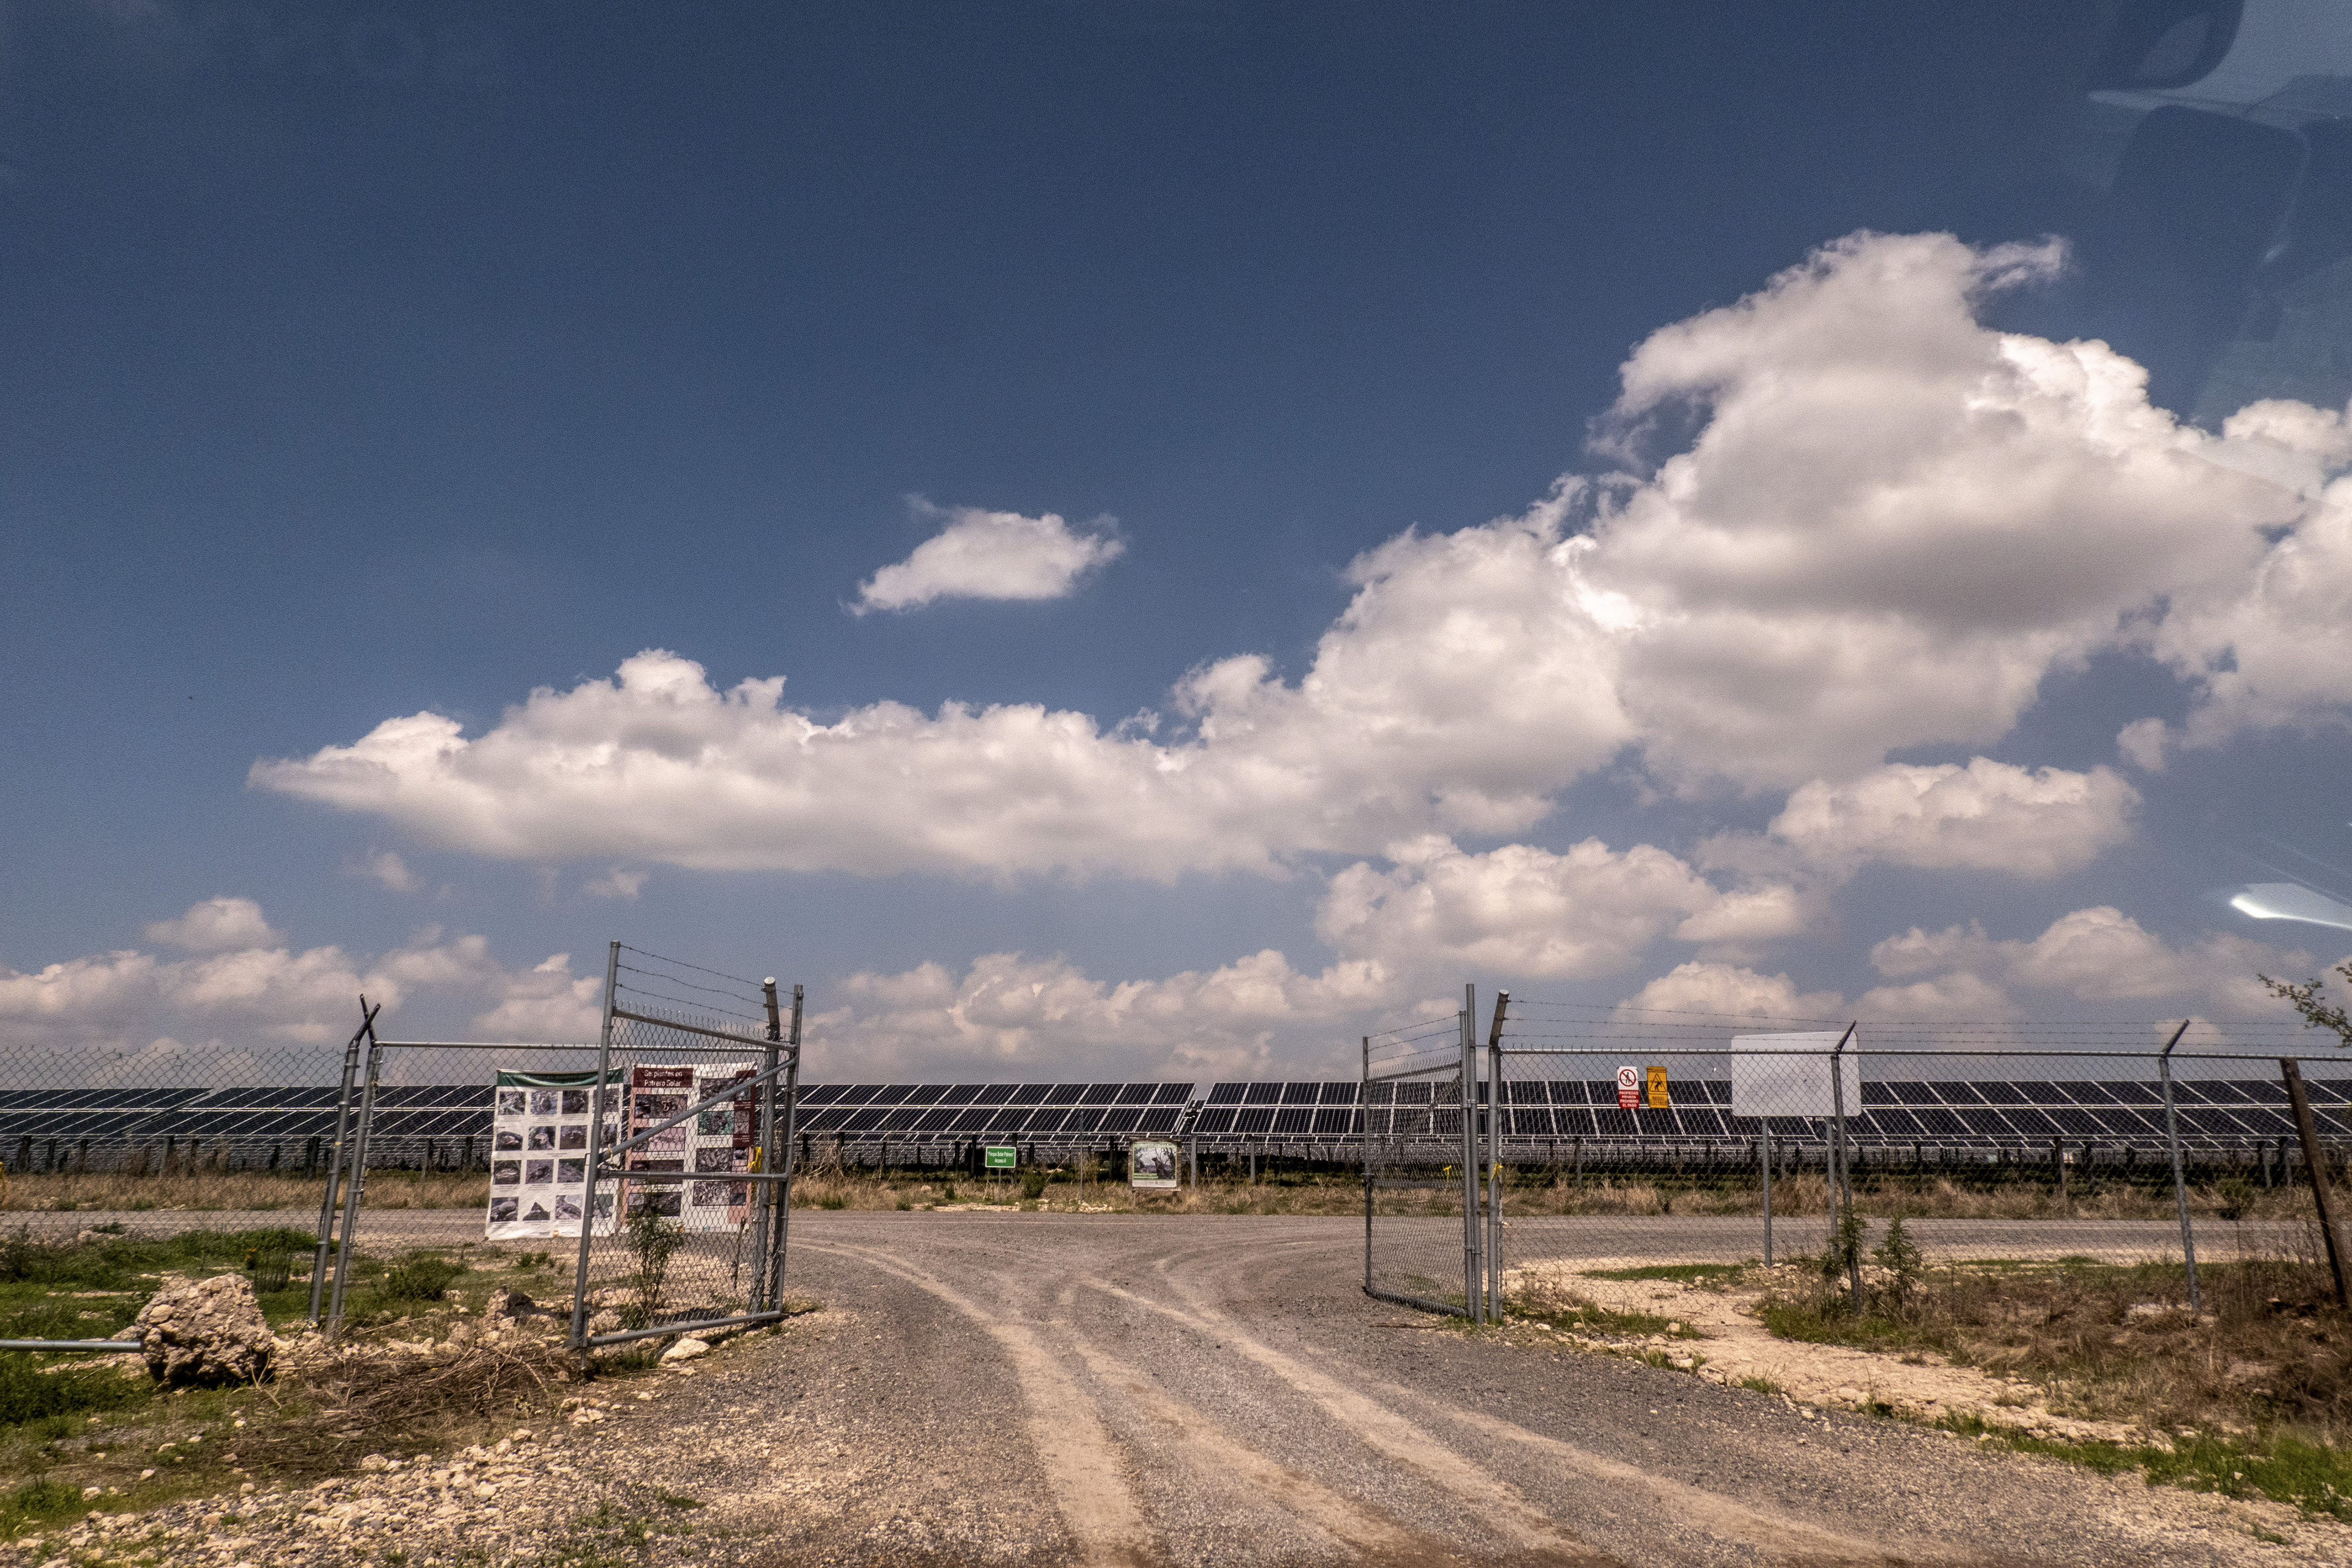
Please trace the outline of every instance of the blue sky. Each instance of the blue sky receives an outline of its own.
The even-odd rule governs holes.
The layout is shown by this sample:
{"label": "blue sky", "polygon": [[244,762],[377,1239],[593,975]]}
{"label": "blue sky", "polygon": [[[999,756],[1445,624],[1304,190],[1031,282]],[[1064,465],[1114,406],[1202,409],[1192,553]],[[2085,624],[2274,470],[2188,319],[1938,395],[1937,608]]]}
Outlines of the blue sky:
{"label": "blue sky", "polygon": [[1198,0],[789,8],[17,3],[0,62],[0,641],[14,742],[0,752],[0,1040],[140,1058],[217,1041],[292,1052],[345,1034],[359,982],[394,995],[400,1031],[575,1038],[606,939],[810,984],[822,1069],[928,1073],[1313,1071],[1467,981],[1585,1003],[1969,1018],[2248,1013],[2253,968],[2333,963],[2352,939],[2327,925],[2248,920],[2223,900],[2249,882],[2352,896],[2343,524],[2345,258],[2268,262],[2308,123],[2352,110],[2352,39],[2328,7],[2251,4],[2234,49],[2200,83],[2093,92],[2100,7],[1247,5]]}

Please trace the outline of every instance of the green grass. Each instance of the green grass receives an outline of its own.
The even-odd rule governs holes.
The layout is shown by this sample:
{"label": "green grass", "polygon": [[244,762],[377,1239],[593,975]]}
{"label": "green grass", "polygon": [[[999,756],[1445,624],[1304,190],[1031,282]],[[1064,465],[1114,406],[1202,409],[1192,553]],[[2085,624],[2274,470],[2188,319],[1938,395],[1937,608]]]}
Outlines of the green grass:
{"label": "green grass", "polygon": [[2142,1471],[2148,1485],[2168,1485],[2238,1499],[2261,1498],[2294,1504],[2306,1512],[2352,1522],[2352,1454],[2284,1435],[2248,1440],[2201,1435],[2168,1448],[2099,1441],[2074,1443],[2043,1439],[2011,1428],[1996,1427],[1973,1415],[1948,1417],[1937,1425],[1963,1436],[1981,1438],[2011,1450],[2058,1458],[2105,1474]]}
{"label": "green grass", "polygon": [[1580,1271],[1583,1278],[1616,1281],[1664,1280],[1693,1284],[1738,1276],[1744,1271],[1746,1265],[1708,1264],[1692,1264],[1643,1266],[1625,1268]]}
{"label": "green grass", "polygon": [[1768,1396],[1780,1396],[1784,1392],[1782,1386],[1768,1377],[1760,1375],[1751,1375],[1738,1380],[1737,1386]]}
{"label": "green grass", "polygon": [[1542,1302],[1516,1299],[1507,1303],[1510,1316],[1567,1331],[1624,1335],[1662,1335],[1675,1339],[1695,1340],[1706,1337],[1682,1321],[1653,1314],[1617,1311],[1583,1302]]}
{"label": "green grass", "polygon": [[34,1369],[27,1355],[12,1353],[0,1355],[0,1427],[14,1427],[28,1423],[145,1404],[151,1395],[146,1383],[123,1376],[112,1368],[50,1373]]}
{"label": "green grass", "polygon": [[0,1536],[13,1538],[27,1529],[61,1524],[87,1510],[79,1488],[43,1478],[23,1483],[0,1498]]}

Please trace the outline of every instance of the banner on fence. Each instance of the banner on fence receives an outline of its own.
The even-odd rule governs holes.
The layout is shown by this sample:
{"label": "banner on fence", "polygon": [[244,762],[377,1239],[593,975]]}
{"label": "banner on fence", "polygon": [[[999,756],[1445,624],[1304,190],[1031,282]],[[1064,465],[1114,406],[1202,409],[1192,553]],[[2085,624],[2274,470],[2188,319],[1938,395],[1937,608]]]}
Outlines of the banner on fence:
{"label": "banner on fence", "polygon": [[[499,1069],[493,1088],[492,1149],[485,1236],[489,1241],[579,1236],[587,1185],[586,1163],[592,1121],[607,1109],[610,1097],[597,1095],[595,1072],[534,1072]],[[613,1215],[610,1195],[599,1194],[598,1233],[610,1234]],[[618,1124],[608,1114],[604,1139],[614,1141]],[[617,1072],[606,1081],[617,1084]]]}
{"label": "banner on fence", "polygon": [[[1843,1030],[1734,1036],[1731,1041],[1732,1115],[1742,1117],[1830,1118],[1836,1113],[1836,1094],[1831,1077],[1831,1054],[1843,1037]],[[1843,1055],[1839,1064],[1846,1113],[1858,1116],[1862,1109],[1858,1045]]]}

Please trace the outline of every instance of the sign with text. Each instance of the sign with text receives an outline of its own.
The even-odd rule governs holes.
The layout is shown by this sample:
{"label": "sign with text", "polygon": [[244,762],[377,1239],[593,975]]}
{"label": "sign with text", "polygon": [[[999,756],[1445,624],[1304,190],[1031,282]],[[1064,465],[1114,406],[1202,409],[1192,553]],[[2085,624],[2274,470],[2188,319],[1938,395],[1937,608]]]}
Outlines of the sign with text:
{"label": "sign with text", "polygon": [[987,1146],[984,1150],[984,1167],[989,1170],[1012,1170],[1017,1167],[1017,1148],[1013,1146]]}
{"label": "sign with text", "polygon": [[[1831,1079],[1831,1056],[1843,1036],[1843,1030],[1735,1036],[1731,1042],[1732,1115],[1739,1117],[1829,1118],[1835,1114],[1837,1095]],[[1839,1073],[1846,1113],[1856,1116],[1862,1110],[1858,1037],[1842,1056]]]}
{"label": "sign with text", "polygon": [[1624,1110],[1636,1108],[1640,1090],[1640,1076],[1636,1068],[1631,1065],[1623,1065],[1617,1069],[1616,1077],[1618,1106]]}
{"label": "sign with text", "polygon": [[[549,1073],[499,1069],[494,1085],[490,1181],[485,1235],[490,1240],[528,1239],[579,1236],[586,1191],[585,1162],[592,1121],[601,1113],[606,1120],[602,1141],[614,1142],[619,1126],[613,1114],[617,1095],[596,1095],[594,1071]],[[613,1220],[612,1194],[599,1194],[596,1216],[599,1234],[610,1234]],[[618,1086],[617,1071],[607,1079],[608,1089]]]}
{"label": "sign with text", "polygon": [[1138,1141],[1130,1146],[1130,1187],[1137,1190],[1173,1190],[1178,1186],[1179,1152],[1177,1145],[1171,1142],[1154,1141]]}
{"label": "sign with text", "polygon": [[1668,1072],[1664,1066],[1652,1065],[1644,1068],[1643,1103],[1646,1108],[1662,1110],[1671,1108]]}

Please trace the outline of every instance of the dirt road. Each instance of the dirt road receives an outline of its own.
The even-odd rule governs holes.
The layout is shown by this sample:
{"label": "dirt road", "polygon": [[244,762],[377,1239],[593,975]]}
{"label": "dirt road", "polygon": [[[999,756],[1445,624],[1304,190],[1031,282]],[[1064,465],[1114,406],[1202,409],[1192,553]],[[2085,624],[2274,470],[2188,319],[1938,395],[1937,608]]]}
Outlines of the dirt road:
{"label": "dirt road", "polygon": [[[782,1331],[728,1346],[594,1429],[595,1468],[632,1486],[696,1498],[692,1535],[661,1534],[654,1560],[761,1563],[2220,1563],[2346,1561],[2348,1532],[2048,1461],[1982,1452],[1949,1436],[1862,1417],[1822,1416],[1671,1371],[1466,1333],[1359,1293],[1360,1226],[1320,1218],[803,1214],[794,1216],[793,1289],[829,1305]],[[2291,1543],[2264,1545],[2252,1531],[2265,1521]]]}

